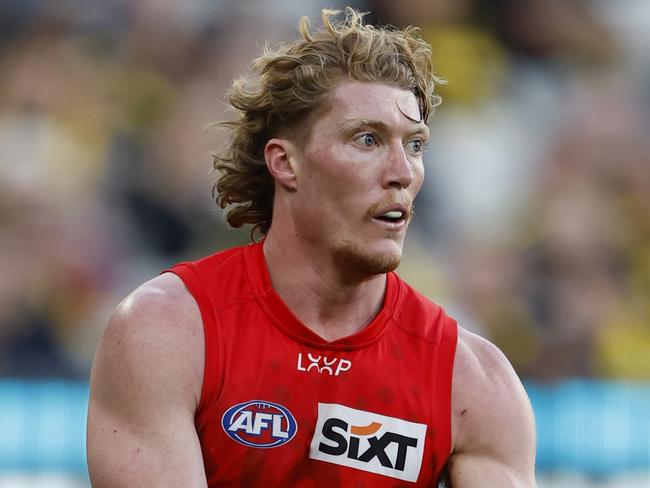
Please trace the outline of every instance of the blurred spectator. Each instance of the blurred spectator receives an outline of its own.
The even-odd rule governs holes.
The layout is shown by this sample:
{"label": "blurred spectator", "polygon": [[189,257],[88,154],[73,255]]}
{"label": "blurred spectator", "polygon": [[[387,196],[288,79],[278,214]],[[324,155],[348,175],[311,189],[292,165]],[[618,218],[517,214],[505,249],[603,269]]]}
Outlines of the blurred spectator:
{"label": "blurred spectator", "polygon": [[[355,6],[371,11],[374,21],[401,26],[418,25],[433,47],[435,70],[449,82],[440,89],[445,101],[433,118],[425,187],[418,201],[413,235],[400,273],[458,317],[463,325],[496,341],[524,376],[554,379],[573,375],[650,378],[650,157],[647,136],[650,125],[650,57],[647,48],[650,9],[643,0],[630,1],[623,10],[617,1],[412,0],[403,2],[357,0]],[[0,4],[0,266],[0,375],[84,377],[109,312],[134,285],[174,262],[247,240],[246,232],[227,230],[212,198],[211,154],[224,145],[224,133],[209,124],[233,116],[223,102],[226,88],[267,41],[295,34],[299,14],[318,17],[322,2],[203,1],[10,1]]]}

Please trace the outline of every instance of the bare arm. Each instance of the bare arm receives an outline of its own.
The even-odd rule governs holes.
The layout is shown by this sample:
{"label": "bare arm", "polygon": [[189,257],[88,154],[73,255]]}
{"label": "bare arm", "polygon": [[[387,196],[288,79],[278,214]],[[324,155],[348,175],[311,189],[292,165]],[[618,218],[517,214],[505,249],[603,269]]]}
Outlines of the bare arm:
{"label": "bare arm", "polygon": [[164,274],[141,286],[122,302],[113,315],[105,331],[92,368],[87,438],[88,467],[92,484],[94,488],[149,487],[207,487],[201,451],[194,423],[194,413],[199,401],[203,374],[204,342],[199,309],[179,278],[170,274]]}
{"label": "bare arm", "polygon": [[454,446],[449,462],[449,473],[453,488],[470,488],[481,486],[500,488],[532,488],[536,486],[534,470],[535,456],[535,434],[534,419],[530,403],[521,383],[507,359],[495,346],[475,335],[460,329],[454,372],[452,400],[452,423]]}

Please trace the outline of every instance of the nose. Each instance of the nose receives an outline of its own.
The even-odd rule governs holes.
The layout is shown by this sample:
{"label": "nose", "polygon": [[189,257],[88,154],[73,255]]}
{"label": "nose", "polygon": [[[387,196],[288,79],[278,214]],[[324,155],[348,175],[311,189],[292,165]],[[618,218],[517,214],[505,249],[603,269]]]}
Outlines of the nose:
{"label": "nose", "polygon": [[414,182],[415,174],[413,164],[409,159],[402,144],[400,143],[393,146],[389,152],[383,178],[383,186],[386,188],[393,188],[404,189],[410,186]]}

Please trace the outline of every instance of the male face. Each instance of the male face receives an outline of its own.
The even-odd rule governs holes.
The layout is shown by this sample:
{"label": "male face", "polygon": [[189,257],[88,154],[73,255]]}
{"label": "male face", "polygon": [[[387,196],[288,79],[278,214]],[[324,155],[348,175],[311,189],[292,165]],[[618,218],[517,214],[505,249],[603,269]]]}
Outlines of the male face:
{"label": "male face", "polygon": [[301,152],[296,171],[297,192],[291,204],[291,212],[299,238],[324,251],[344,279],[349,280],[363,280],[396,268],[401,258],[403,241],[412,212],[412,203],[421,186],[424,175],[422,153],[429,131],[421,116],[417,101],[413,92],[378,82],[367,83],[349,80],[341,83],[331,93],[328,100],[329,110],[313,122],[308,143]]}

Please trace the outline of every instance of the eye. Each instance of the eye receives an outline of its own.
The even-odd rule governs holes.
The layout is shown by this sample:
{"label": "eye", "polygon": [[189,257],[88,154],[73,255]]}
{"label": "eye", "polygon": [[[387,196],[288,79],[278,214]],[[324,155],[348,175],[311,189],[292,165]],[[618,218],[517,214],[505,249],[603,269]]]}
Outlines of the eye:
{"label": "eye", "polygon": [[363,133],[354,140],[363,146],[367,147],[371,147],[375,145],[377,142],[377,138],[374,134],[370,133]]}
{"label": "eye", "polygon": [[415,139],[413,140],[408,142],[407,144],[407,148],[412,152],[415,154],[421,154],[423,150],[425,145],[423,140],[421,139]]}

